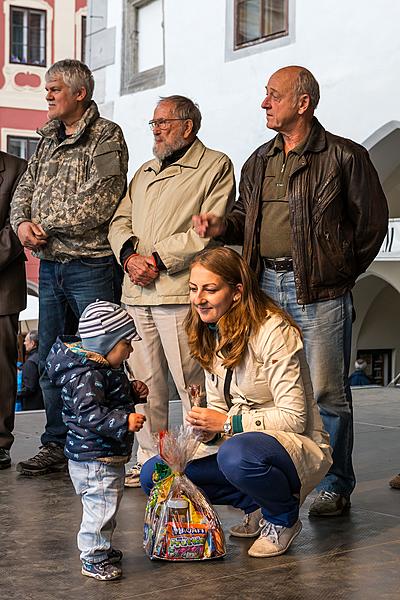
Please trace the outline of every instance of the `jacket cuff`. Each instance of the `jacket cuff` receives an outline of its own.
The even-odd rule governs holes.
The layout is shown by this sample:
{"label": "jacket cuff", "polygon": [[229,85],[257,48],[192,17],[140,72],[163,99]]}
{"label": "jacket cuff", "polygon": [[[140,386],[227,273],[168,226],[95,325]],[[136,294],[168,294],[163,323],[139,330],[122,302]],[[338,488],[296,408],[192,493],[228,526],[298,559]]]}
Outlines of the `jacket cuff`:
{"label": "jacket cuff", "polygon": [[232,434],[234,434],[243,432],[242,415],[236,415],[232,416]]}
{"label": "jacket cuff", "polygon": [[153,252],[152,255],[153,256],[155,261],[155,265],[159,271],[166,271],[167,269],[167,267],[165,265],[157,252]]}
{"label": "jacket cuff", "polygon": [[135,245],[133,241],[133,238],[129,238],[123,245],[120,252],[120,263],[123,267],[125,263],[127,259],[127,258],[133,254],[136,254],[136,250]]}

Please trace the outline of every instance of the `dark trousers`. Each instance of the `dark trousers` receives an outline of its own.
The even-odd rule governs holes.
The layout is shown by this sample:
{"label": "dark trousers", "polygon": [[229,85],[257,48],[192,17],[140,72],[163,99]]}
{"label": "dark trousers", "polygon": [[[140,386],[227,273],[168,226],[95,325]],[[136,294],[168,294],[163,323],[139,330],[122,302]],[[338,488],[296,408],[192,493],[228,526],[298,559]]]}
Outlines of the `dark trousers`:
{"label": "dark trousers", "polygon": [[79,318],[87,305],[99,299],[119,303],[121,290],[119,274],[113,256],[79,259],[64,263],[53,261],[41,260],[39,280],[39,365],[40,381],[46,413],[46,427],[41,439],[42,444],[53,442],[64,447],[67,430],[62,419],[62,410],[61,389],[53,385],[46,374],[45,365],[47,356],[57,337],[61,335],[76,335]]}
{"label": "dark trousers", "polygon": [[[264,518],[271,523],[291,528],[296,523],[299,513],[299,495],[301,484],[295,466],[285,448],[272,436],[259,432],[249,432],[236,435],[224,442],[217,453],[191,462],[184,471],[187,477],[202,490],[213,504],[227,504],[241,509],[246,513],[252,512],[260,507]],[[160,457],[153,457],[143,465],[140,477],[141,485],[148,495],[153,485],[152,476],[155,463],[161,461]]]}
{"label": "dark trousers", "polygon": [[12,432],[14,428],[15,407],[15,403],[17,388],[17,346],[18,324],[18,313],[11,315],[1,315],[0,318],[0,448],[10,449],[14,439]]}

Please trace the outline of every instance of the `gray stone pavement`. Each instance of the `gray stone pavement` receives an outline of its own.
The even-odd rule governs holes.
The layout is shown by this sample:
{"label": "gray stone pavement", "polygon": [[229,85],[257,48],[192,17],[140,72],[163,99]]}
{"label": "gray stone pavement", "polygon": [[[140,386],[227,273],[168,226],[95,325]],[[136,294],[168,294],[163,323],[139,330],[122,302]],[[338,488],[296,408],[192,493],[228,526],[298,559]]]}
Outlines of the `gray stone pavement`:
{"label": "gray stone pavement", "polygon": [[[304,529],[287,554],[273,559],[253,559],[246,554],[251,542],[227,536],[227,557],[221,560],[198,563],[171,563],[151,561],[144,555],[141,544],[145,497],[140,489],[127,489],[121,507],[114,545],[124,551],[124,576],[120,581],[105,583],[81,576],[76,540],[81,510],[80,503],[66,474],[49,475],[38,478],[23,478],[16,473],[14,463],[35,453],[44,420],[44,413],[19,413],[16,419],[16,440],[12,450],[13,468],[0,472],[0,598],[14,600],[58,600],[83,598],[87,600],[122,600],[135,598],[160,600],[179,599],[217,599],[244,600],[258,598],[273,600],[398,600],[400,593],[400,492],[387,487],[389,478],[400,470],[400,389],[365,388],[354,391],[356,437],[354,455],[358,484],[352,499],[353,506],[349,514],[343,517],[310,520],[307,515],[310,497],[300,511]],[[228,507],[217,507],[225,530],[240,518],[240,512]],[[179,422],[180,404],[175,402],[171,404],[171,420]]]}

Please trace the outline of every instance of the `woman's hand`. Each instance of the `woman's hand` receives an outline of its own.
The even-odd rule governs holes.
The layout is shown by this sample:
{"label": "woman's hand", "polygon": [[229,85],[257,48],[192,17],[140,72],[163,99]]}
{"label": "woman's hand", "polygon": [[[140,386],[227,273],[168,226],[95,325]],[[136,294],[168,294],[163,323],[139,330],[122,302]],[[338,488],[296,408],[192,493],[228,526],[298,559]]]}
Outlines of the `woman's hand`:
{"label": "woman's hand", "polygon": [[223,432],[223,427],[227,417],[227,413],[222,413],[212,409],[193,406],[186,417],[186,421],[196,429],[203,430],[208,432],[219,433]]}

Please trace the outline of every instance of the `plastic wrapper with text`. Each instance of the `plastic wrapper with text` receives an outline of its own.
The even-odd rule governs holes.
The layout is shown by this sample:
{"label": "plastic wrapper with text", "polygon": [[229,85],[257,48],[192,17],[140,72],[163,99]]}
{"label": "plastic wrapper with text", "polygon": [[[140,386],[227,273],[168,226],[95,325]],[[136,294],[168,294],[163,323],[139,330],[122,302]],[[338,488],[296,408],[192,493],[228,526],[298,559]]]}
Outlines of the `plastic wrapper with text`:
{"label": "plastic wrapper with text", "polygon": [[202,560],[223,557],[226,552],[224,535],[219,517],[202,492],[183,474],[186,466],[193,457],[201,441],[198,435],[190,428],[181,427],[179,431],[161,432],[159,438],[159,454],[165,463],[157,463],[153,475],[154,484],[146,506],[144,529],[144,546],[146,554],[152,559],[156,558],[170,561]]}

